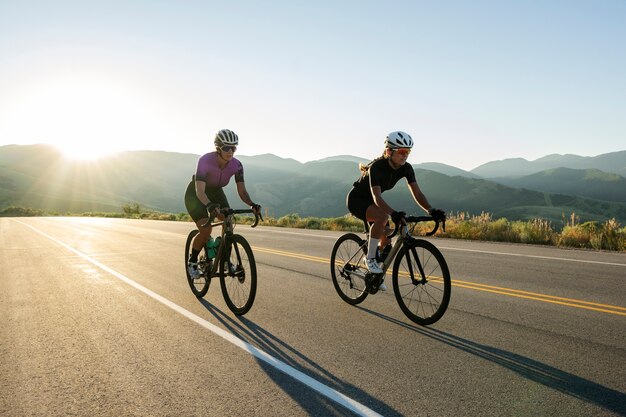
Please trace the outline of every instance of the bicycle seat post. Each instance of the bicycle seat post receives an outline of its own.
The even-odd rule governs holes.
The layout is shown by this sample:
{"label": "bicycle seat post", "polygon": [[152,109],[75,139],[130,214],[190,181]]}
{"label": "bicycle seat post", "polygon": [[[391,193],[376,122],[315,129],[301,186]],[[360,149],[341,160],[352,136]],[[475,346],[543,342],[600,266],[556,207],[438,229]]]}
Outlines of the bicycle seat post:
{"label": "bicycle seat post", "polygon": [[364,234],[366,235],[366,239],[369,239],[370,227],[370,223],[365,220],[363,220],[364,230]]}

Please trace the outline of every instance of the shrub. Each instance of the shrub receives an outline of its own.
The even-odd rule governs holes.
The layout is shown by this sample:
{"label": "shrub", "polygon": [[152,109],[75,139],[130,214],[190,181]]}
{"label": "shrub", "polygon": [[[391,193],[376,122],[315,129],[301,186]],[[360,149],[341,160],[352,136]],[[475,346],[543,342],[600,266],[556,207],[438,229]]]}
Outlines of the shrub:
{"label": "shrub", "polygon": [[588,222],[581,224],[577,224],[573,221],[567,224],[563,229],[557,242],[558,246],[582,248],[591,248],[592,246],[591,241],[596,232],[596,222]]}
{"label": "shrub", "polygon": [[11,206],[4,209],[0,212],[0,216],[5,217],[22,217],[43,216],[47,214],[41,210],[29,208]]}
{"label": "shrub", "polygon": [[556,235],[549,221],[541,219],[533,219],[527,222],[514,222],[512,226],[514,232],[518,237],[518,242],[534,244],[543,244],[547,245],[554,244],[556,237]]}
{"label": "shrub", "polygon": [[[312,229],[324,229],[322,226],[322,222],[320,219],[316,218],[306,218],[308,219],[304,219],[304,224],[303,228]],[[326,225],[328,224],[326,221]]]}
{"label": "shrub", "polygon": [[603,224],[591,239],[591,244],[594,249],[621,250],[626,250],[626,234],[622,228],[620,231],[620,224],[613,218]]}
{"label": "shrub", "polygon": [[128,215],[138,215],[142,212],[141,205],[138,203],[128,203],[123,205],[122,204],[122,209],[125,214]]}
{"label": "shrub", "polygon": [[298,227],[296,226],[300,220],[300,218],[298,214],[288,214],[278,219],[278,220],[276,225],[280,227]]}
{"label": "shrub", "polygon": [[330,220],[329,230],[337,231],[341,231],[362,232],[364,227],[362,220],[350,215],[347,215],[342,217],[338,217]]}
{"label": "shrub", "polygon": [[176,220],[179,221],[192,221],[191,216],[187,213],[180,212],[176,217]]}

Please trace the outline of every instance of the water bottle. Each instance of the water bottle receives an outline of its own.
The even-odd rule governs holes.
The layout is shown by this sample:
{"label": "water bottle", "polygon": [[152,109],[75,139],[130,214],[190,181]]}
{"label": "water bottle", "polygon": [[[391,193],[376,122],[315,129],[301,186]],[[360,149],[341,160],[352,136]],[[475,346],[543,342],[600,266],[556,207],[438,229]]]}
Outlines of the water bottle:
{"label": "water bottle", "polygon": [[213,238],[214,237],[209,237],[209,239],[206,243],[205,247],[206,249],[207,257],[210,259],[214,258],[216,254],[215,246],[215,242]]}
{"label": "water bottle", "polygon": [[219,248],[221,240],[221,237],[219,236],[217,237],[216,237],[213,243],[213,249],[215,253],[214,257],[215,256],[217,256],[217,252]]}

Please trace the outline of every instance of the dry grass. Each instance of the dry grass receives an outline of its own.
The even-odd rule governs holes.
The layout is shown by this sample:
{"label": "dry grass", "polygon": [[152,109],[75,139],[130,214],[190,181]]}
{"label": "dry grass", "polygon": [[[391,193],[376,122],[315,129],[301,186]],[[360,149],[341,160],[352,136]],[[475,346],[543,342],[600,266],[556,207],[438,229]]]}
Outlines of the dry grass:
{"label": "dry grass", "polygon": [[[575,213],[563,219],[564,227],[559,231],[554,229],[549,221],[542,219],[534,219],[527,221],[510,221],[504,218],[494,219],[490,213],[482,213],[476,216],[461,212],[448,214],[445,233],[441,229],[437,232],[437,236],[449,238],[536,244],[601,250],[626,251],[626,227],[622,227],[614,218],[603,223],[597,222],[581,222]],[[297,214],[290,214],[277,219],[268,217],[260,224],[268,226],[324,230],[363,232],[363,222],[351,215],[333,218],[301,217]],[[33,216],[66,215],[100,217],[115,217],[177,221],[192,221],[187,213],[174,214],[145,211],[138,205],[126,207],[123,213],[104,213],[96,212],[77,214],[46,213],[40,210],[17,207],[10,207],[0,212],[0,216]],[[427,223],[419,223],[414,230],[414,235],[423,235],[432,229],[432,222]],[[255,220],[250,216],[238,216],[237,223],[250,224]]]}
{"label": "dry grass", "polygon": [[[582,248],[603,250],[626,251],[626,227],[622,227],[614,218],[603,223],[589,222],[580,224],[577,216],[573,212],[568,218],[565,225],[561,231],[556,230],[549,221],[542,219],[534,219],[527,221],[510,221],[504,218],[493,219],[491,214],[483,212],[479,215],[471,215],[467,213],[450,214],[446,222],[446,231],[439,230],[436,236],[458,239],[466,239],[484,241],[493,241],[548,245],[552,246]],[[351,216],[347,216],[335,218],[315,218],[311,217],[301,218],[295,213],[275,219],[271,218],[265,220],[262,224],[270,226],[327,230],[362,232],[363,226],[361,221]],[[423,235],[432,229],[432,223],[419,223],[414,230],[414,234]],[[240,219],[241,222],[250,224],[251,220]]]}

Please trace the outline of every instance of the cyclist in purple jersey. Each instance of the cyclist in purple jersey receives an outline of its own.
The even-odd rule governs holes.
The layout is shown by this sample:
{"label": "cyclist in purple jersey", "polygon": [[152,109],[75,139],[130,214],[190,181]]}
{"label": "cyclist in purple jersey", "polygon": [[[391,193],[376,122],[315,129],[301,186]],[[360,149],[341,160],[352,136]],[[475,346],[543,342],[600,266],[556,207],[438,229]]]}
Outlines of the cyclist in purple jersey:
{"label": "cyclist in purple jersey", "polygon": [[[365,221],[372,223],[368,245],[368,253],[366,257],[366,263],[369,271],[373,273],[382,273],[382,270],[376,258],[376,251],[380,243],[382,253],[388,252],[390,248],[386,235],[387,223],[390,215],[394,223],[405,223],[404,217],[407,213],[394,211],[381,196],[383,192],[393,188],[401,178],[406,178],[411,193],[417,204],[435,218],[445,218],[445,211],[432,208],[426,197],[420,189],[416,181],[414,170],[407,160],[413,146],[413,141],[410,135],[404,132],[397,131],[391,133],[386,137],[384,154],[366,166],[361,167],[362,175],[354,184],[347,197],[348,210],[356,217]],[[386,290],[383,283],[379,289]]]}
{"label": "cyclist in purple jersey", "polygon": [[[197,276],[197,261],[198,255],[210,237],[212,229],[210,225],[203,227],[208,221],[207,206],[211,204],[218,204],[220,208],[230,208],[223,189],[234,175],[238,194],[242,201],[253,209],[256,213],[260,212],[261,206],[253,202],[245,187],[243,166],[240,161],[233,157],[238,143],[238,136],[233,132],[227,129],[223,129],[216,134],[214,142],[217,151],[208,153],[200,157],[195,174],[188,186],[185,195],[185,205],[190,215],[198,227],[199,232],[194,238],[188,266],[191,277]],[[223,221],[223,216],[218,213],[218,217]]]}

